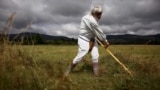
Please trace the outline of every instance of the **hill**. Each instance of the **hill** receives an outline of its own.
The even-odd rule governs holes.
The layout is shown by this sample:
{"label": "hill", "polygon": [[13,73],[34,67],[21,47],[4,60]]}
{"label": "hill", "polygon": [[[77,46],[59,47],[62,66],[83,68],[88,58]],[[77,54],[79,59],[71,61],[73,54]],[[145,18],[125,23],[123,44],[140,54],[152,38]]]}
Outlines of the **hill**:
{"label": "hill", "polygon": [[[23,38],[28,40],[29,41],[33,40],[34,41],[38,43],[36,44],[59,44],[57,45],[62,44],[77,44],[77,39],[67,37],[63,36],[54,36],[42,34],[36,33],[24,32],[26,33],[16,34],[11,34],[9,35],[9,39],[12,40],[16,41],[21,39],[23,36]],[[153,45],[160,45],[160,34],[152,35],[137,35],[125,34],[123,35],[107,35],[107,38],[111,44],[115,44],[117,45],[121,44],[125,45],[130,44],[136,44],[141,45],[142,43],[142,45],[146,44]]]}
{"label": "hill", "polygon": [[157,45],[158,44],[159,46],[160,42],[160,34],[152,35],[142,35],[144,36],[140,35],[136,35],[126,34],[124,35],[108,35],[107,38],[110,42],[110,43],[115,44],[152,44]]}
{"label": "hill", "polygon": [[54,36],[42,34],[36,33],[24,32],[26,33],[14,34],[9,34],[8,36],[10,41],[21,42],[23,38],[23,42],[22,44],[28,45],[33,44],[37,45],[38,44],[50,44],[59,45],[64,44],[62,45],[70,44],[68,45],[76,44],[77,42],[77,40],[73,38],[69,38],[64,36]]}

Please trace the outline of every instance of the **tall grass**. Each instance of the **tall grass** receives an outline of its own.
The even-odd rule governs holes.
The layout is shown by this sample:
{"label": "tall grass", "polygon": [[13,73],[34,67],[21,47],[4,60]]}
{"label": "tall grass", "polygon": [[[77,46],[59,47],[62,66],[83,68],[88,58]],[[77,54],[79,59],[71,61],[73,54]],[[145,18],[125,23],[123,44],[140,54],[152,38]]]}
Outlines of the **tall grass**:
{"label": "tall grass", "polygon": [[[0,36],[0,42],[1,40],[0,47],[0,74],[0,89],[3,90],[12,90],[10,89],[16,90],[20,90],[27,89],[25,90],[32,89],[41,89],[43,86],[39,76],[37,72],[37,66],[32,57],[27,51],[22,48],[22,45],[20,45],[14,44],[14,42],[9,40],[9,33],[12,28],[12,26],[16,13],[14,12],[8,19],[4,28],[2,28]],[[28,26],[22,31],[27,30]],[[22,40],[23,42],[23,39]],[[27,79],[28,78],[30,79]]]}
{"label": "tall grass", "polygon": [[[69,76],[69,77],[63,80],[63,76],[65,71],[69,64],[77,53],[77,46],[67,46],[35,45],[34,44],[29,46],[13,44],[7,39],[8,35],[4,34],[1,38],[0,51],[0,90],[160,90],[160,80],[160,54],[159,49],[160,51],[160,46],[156,45],[157,46],[151,45],[124,45],[126,46],[120,45],[111,45],[109,48],[117,58],[119,58],[121,62],[125,64],[133,73],[133,77],[129,76],[117,62],[108,54],[102,49],[104,48],[99,48],[100,56],[99,60],[100,68],[100,77],[94,77],[92,70],[92,64],[91,60],[90,55],[87,55],[82,62],[78,64],[78,65]],[[7,27],[12,27],[11,22],[13,22],[15,13],[13,14],[9,20],[10,22]],[[11,28],[3,28],[2,32],[3,31],[7,31]]]}
{"label": "tall grass", "polygon": [[[37,51],[35,48],[34,44],[28,47],[24,47],[24,46],[20,44],[23,43],[23,37],[19,43],[14,43],[14,41],[10,41],[9,38],[9,33],[11,29],[12,31],[12,26],[16,13],[13,13],[8,19],[4,28],[2,28],[0,36],[0,42],[1,40],[0,47],[0,90],[43,90],[54,89],[58,89],[62,86],[58,83],[62,82],[58,79],[61,79],[63,75],[64,69],[65,71],[66,66],[63,67],[63,63],[55,60],[56,61],[52,63],[49,61],[53,59],[52,57],[52,59],[47,57],[49,52],[43,51]],[[20,31],[22,32],[26,31],[29,28],[31,24],[30,24]],[[42,57],[39,53],[43,53],[46,55]],[[57,53],[55,51],[55,55],[57,54],[61,54],[61,52]],[[17,34],[17,36],[13,38],[13,40],[17,38],[18,36]],[[58,60],[62,58],[56,57]],[[67,83],[65,83],[65,89],[67,85]]]}

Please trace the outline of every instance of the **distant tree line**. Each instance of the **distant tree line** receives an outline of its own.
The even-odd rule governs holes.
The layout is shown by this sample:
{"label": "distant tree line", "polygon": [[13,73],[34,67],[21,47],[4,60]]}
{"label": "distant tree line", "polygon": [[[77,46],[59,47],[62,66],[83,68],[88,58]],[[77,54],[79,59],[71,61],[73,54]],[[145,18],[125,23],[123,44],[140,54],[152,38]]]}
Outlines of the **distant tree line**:
{"label": "distant tree line", "polygon": [[33,34],[29,35],[20,35],[20,37],[17,37],[19,38],[12,40],[11,38],[10,41],[14,41],[15,44],[15,42],[23,45],[73,45],[77,44],[77,40],[73,38],[68,39],[62,38],[61,37],[57,39],[53,39],[47,40],[43,38],[40,34]]}
{"label": "distant tree line", "polygon": [[[14,35],[9,35],[8,39],[14,43],[20,44],[23,45],[77,45],[77,39],[71,38],[60,36],[51,36],[35,33],[26,33],[22,34]],[[158,35],[143,36],[133,35],[111,35],[107,37],[107,38],[111,45],[160,45],[160,34],[156,34]],[[2,42],[3,40],[1,37],[0,41]],[[2,38],[2,36],[5,37],[2,35],[0,35]]]}
{"label": "distant tree line", "polygon": [[111,44],[120,45],[160,45],[160,34],[156,34],[158,35],[150,35],[146,36],[132,35],[111,35],[107,37],[109,38],[107,38]]}

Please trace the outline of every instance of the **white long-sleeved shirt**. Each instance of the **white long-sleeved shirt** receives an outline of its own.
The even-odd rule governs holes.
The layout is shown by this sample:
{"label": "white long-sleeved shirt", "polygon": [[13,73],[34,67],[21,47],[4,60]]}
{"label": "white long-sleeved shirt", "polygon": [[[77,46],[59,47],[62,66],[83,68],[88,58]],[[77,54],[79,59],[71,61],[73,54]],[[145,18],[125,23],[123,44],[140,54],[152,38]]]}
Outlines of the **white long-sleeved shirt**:
{"label": "white long-sleeved shirt", "polygon": [[106,41],[106,39],[107,41],[106,36],[100,28],[97,21],[96,20],[93,16],[89,14],[89,15],[84,16],[81,21],[80,30],[80,36],[83,36],[89,40],[92,39],[96,38],[95,37],[101,41]]}

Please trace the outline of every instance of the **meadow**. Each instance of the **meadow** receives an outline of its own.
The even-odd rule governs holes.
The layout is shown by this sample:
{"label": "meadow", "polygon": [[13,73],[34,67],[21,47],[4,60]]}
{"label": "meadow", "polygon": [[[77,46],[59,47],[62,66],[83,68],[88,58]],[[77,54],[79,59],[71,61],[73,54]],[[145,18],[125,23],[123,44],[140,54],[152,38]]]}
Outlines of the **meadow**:
{"label": "meadow", "polygon": [[92,68],[92,63],[91,59],[90,54],[86,55],[82,62],[79,63],[77,67],[73,70],[67,78],[63,78],[64,74],[70,63],[75,56],[78,48],[77,45],[72,46],[68,46],[58,45],[60,46],[52,45],[12,45],[4,43],[0,45],[0,90],[160,90],[160,46],[158,45],[110,45],[109,50],[132,72],[133,76],[131,76],[127,73],[125,71],[103,48],[99,46],[99,51],[100,55],[99,60],[100,72],[100,76],[96,77],[93,75]]}

